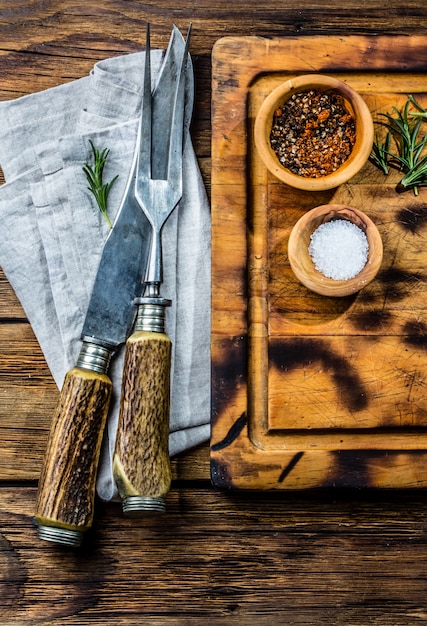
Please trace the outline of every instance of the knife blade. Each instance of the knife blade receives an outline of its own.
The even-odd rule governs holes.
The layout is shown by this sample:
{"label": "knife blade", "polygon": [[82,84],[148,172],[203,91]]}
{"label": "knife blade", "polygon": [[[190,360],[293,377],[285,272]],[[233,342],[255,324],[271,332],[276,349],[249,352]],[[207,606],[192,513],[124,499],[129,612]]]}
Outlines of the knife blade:
{"label": "knife blade", "polygon": [[[96,477],[102,440],[112,392],[112,383],[108,375],[111,358],[120,345],[126,341],[135,319],[136,311],[134,300],[140,294],[142,277],[145,271],[150,245],[151,227],[135,196],[135,184],[139,167],[140,135],[138,135],[131,171],[123,198],[111,231],[105,243],[82,330],[82,346],[75,366],[66,374],[53,418],[39,483],[35,515],[38,526],[38,534],[41,539],[75,547],[80,545],[84,534],[93,523]],[[153,94],[153,101],[157,101],[156,90],[164,91],[170,78],[170,65],[174,56],[174,47],[181,45],[174,27]]]}
{"label": "knife blade", "polygon": [[[185,42],[183,38],[181,49],[176,49],[177,57],[167,91],[160,93],[156,103],[150,101],[150,94],[144,97],[145,113],[142,118],[142,141],[140,159],[146,165],[140,169],[136,190],[152,228],[152,240],[143,296],[137,300],[138,312],[134,333],[127,339],[120,411],[113,463],[113,474],[123,502],[123,512],[130,517],[163,513],[166,507],[165,497],[170,488],[171,474],[168,448],[170,392],[171,342],[165,331],[165,307],[172,303],[159,295],[162,276],[161,231],[170,214],[175,210],[182,195],[182,170],[183,148],[191,118],[194,95],[194,86],[191,58],[188,52],[191,25]],[[150,67],[146,66],[146,90],[148,90]]]}

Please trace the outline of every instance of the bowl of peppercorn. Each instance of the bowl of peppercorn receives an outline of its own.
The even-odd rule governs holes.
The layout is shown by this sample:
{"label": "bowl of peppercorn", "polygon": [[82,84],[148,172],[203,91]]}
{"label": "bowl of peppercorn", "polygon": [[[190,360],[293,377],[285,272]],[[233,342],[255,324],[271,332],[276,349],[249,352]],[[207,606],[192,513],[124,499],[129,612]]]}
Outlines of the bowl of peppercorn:
{"label": "bowl of peppercorn", "polygon": [[383,255],[383,248],[381,236],[374,222],[362,211],[352,206],[335,204],[326,204],[315,208],[304,214],[296,223],[291,232],[288,243],[288,257],[291,268],[297,279],[310,290],[323,296],[340,297],[355,294],[370,283],[376,276],[381,266]]}
{"label": "bowl of peppercorn", "polygon": [[374,139],[374,128],[371,113],[362,96],[347,84],[331,76],[314,74],[291,78],[274,89],[264,100],[255,119],[254,140],[257,151],[269,171],[281,181],[295,188],[310,191],[321,191],[335,188],[352,178],[369,159]]}

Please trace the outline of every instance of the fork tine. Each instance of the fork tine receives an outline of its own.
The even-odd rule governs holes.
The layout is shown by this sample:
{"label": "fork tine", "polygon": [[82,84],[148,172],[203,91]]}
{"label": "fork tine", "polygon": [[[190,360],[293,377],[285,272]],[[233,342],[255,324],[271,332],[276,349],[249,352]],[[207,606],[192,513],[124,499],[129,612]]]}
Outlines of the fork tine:
{"label": "fork tine", "polygon": [[152,126],[151,122],[152,114],[151,81],[150,36],[150,24],[147,22],[146,33],[146,48],[144,72],[143,87],[143,95],[138,137],[139,147],[137,169],[139,176],[146,180],[151,179],[151,156],[152,134]]}
{"label": "fork tine", "polygon": [[188,54],[191,31],[191,25],[190,25],[187,36],[180,69],[178,83],[176,91],[170,145],[168,157],[168,181],[171,186],[181,194],[182,192],[182,169],[183,143],[184,139],[183,134],[185,103],[185,94],[186,70],[188,59]]}
{"label": "fork tine", "polygon": [[[189,41],[184,42],[182,35],[178,32],[181,39],[181,46],[175,49],[168,67],[168,81],[162,87],[160,92],[155,91],[156,102],[151,95],[151,80],[149,72],[149,61],[146,57],[146,64],[144,80],[144,100],[141,117],[139,138],[140,142],[135,184],[135,198],[152,226],[151,248],[144,283],[161,285],[162,279],[161,232],[163,225],[178,203],[182,195],[182,159],[186,89],[186,72],[188,60],[188,49]],[[157,152],[153,161],[153,151]],[[149,38],[146,49],[149,50]],[[157,129],[153,135],[153,128]]]}

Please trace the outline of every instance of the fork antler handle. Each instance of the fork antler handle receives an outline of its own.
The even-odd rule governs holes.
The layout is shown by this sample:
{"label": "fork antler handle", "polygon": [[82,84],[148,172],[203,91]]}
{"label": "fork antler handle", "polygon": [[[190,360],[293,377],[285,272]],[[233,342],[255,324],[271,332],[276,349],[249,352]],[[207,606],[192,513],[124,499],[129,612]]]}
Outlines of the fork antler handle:
{"label": "fork antler handle", "polygon": [[97,468],[112,389],[112,382],[106,373],[74,366],[66,375],[52,423],[49,439],[39,483],[39,487],[35,515],[39,528],[38,534],[41,539],[76,547],[80,545],[84,533],[91,527],[93,519]]}
{"label": "fork antler handle", "polygon": [[119,493],[123,500],[123,511],[126,515],[135,517],[150,514],[165,512],[165,498],[170,488],[171,480],[171,472],[168,446],[169,428],[171,347],[171,340],[163,331],[139,330],[137,320],[135,332],[127,339],[123,376],[121,401],[113,464],[113,473]]}

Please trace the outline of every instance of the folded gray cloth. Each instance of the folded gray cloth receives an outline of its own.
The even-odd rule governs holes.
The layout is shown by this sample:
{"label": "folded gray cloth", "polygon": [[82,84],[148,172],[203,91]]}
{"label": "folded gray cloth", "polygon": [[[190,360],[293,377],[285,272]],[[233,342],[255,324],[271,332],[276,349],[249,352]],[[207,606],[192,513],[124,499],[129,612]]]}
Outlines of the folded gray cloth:
{"label": "folded gray cloth", "polygon": [[[74,366],[81,346],[80,337],[86,310],[104,242],[110,230],[88,189],[82,166],[91,156],[89,138],[98,149],[110,148],[104,172],[106,182],[119,175],[109,195],[109,215],[113,221],[128,179],[136,138],[141,103],[145,52],[105,60],[95,65],[90,75],[67,84],[11,101],[0,103],[0,163],[7,183],[0,188],[0,264],[17,295],[33,328],[57,385],[61,387],[66,372]],[[183,198],[163,228],[164,282],[161,295],[172,300],[172,307],[168,309],[166,327],[172,343],[170,454],[174,455],[208,439],[210,414],[210,222],[209,205],[191,141],[186,140],[183,164]],[[97,485],[98,495],[107,501],[117,496],[111,468],[117,422],[124,348],[114,356],[110,372],[114,390],[107,426]],[[155,50],[151,53],[152,75],[155,82],[163,57],[163,51]]]}

